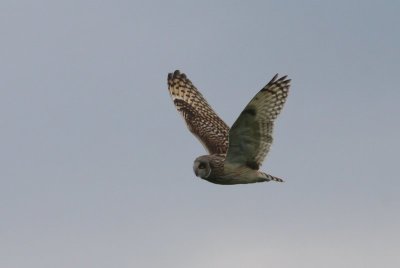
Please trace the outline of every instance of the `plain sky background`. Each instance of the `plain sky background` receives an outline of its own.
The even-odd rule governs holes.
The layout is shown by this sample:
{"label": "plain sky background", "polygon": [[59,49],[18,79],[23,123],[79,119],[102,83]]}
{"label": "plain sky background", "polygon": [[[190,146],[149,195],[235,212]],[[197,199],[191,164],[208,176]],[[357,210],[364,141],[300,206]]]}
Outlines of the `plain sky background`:
{"label": "plain sky background", "polygon": [[[66,1],[20,1],[2,0],[0,7],[0,268],[167,267],[181,268],[226,267],[232,268],[249,267],[347,267],[351,268],[400,267],[400,177],[399,173],[400,129],[400,29],[400,1]],[[247,103],[276,73],[290,75],[292,86],[287,103],[276,123],[274,143],[262,169],[287,181],[283,184],[272,183],[232,186],[215,185],[195,177],[192,170],[193,159],[206,152],[188,130],[172,103],[167,90],[166,74],[177,69],[185,72],[227,124],[231,125]]]}

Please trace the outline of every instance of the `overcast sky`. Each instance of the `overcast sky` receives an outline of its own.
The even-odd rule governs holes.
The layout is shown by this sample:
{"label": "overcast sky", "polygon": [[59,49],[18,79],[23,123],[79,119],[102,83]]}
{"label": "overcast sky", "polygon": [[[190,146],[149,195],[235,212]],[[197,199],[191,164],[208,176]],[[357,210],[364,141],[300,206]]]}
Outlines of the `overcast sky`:
{"label": "overcast sky", "polygon": [[[0,266],[6,268],[169,267],[180,268],[227,267],[232,268],[347,267],[351,268],[400,267],[400,177],[399,173],[400,129],[400,92],[398,82],[400,66],[400,1],[216,1],[21,1],[1,0],[0,8]],[[206,153],[200,143],[191,135],[172,103],[167,90],[166,74],[177,69],[185,72],[227,124],[231,125],[251,98],[277,73],[286,74],[293,80],[288,100],[275,125],[274,143],[261,170],[286,180],[285,184],[271,183],[231,186],[215,185],[195,177],[192,169],[193,159]]]}

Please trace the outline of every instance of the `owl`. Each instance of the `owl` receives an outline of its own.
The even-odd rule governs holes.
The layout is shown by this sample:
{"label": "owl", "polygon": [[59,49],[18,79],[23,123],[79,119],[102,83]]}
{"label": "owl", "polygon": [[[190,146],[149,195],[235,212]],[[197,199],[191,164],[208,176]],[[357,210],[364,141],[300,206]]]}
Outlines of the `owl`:
{"label": "owl", "polygon": [[178,70],[168,74],[168,87],[170,95],[176,108],[183,117],[189,129],[201,142],[209,154],[201,156],[195,159],[193,169],[196,176],[212,183],[227,185],[274,181],[283,183],[282,179],[263,172],[259,169],[267,154],[273,141],[272,133],[275,120],[282,109],[287,98],[291,80],[285,76],[278,78],[278,74],[274,76],[270,82],[257,93],[244,109],[234,123],[231,128],[219,117],[184,73]]}

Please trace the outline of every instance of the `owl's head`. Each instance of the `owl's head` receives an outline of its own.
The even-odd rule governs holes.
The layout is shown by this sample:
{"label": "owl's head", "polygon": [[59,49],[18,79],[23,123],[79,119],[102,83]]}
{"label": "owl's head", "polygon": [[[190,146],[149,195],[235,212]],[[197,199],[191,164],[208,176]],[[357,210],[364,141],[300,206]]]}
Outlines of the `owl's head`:
{"label": "owl's head", "polygon": [[205,179],[207,179],[211,173],[212,168],[211,165],[211,160],[209,155],[205,155],[197,158],[194,162],[193,169],[196,176]]}

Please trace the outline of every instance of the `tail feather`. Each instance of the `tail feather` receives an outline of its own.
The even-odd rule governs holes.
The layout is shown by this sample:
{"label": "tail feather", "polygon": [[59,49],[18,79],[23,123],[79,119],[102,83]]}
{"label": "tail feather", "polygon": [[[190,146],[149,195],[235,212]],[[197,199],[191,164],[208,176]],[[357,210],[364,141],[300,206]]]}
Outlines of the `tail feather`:
{"label": "tail feather", "polygon": [[269,181],[284,182],[284,180],[280,178],[267,174],[263,172],[260,172],[262,176],[267,182]]}

